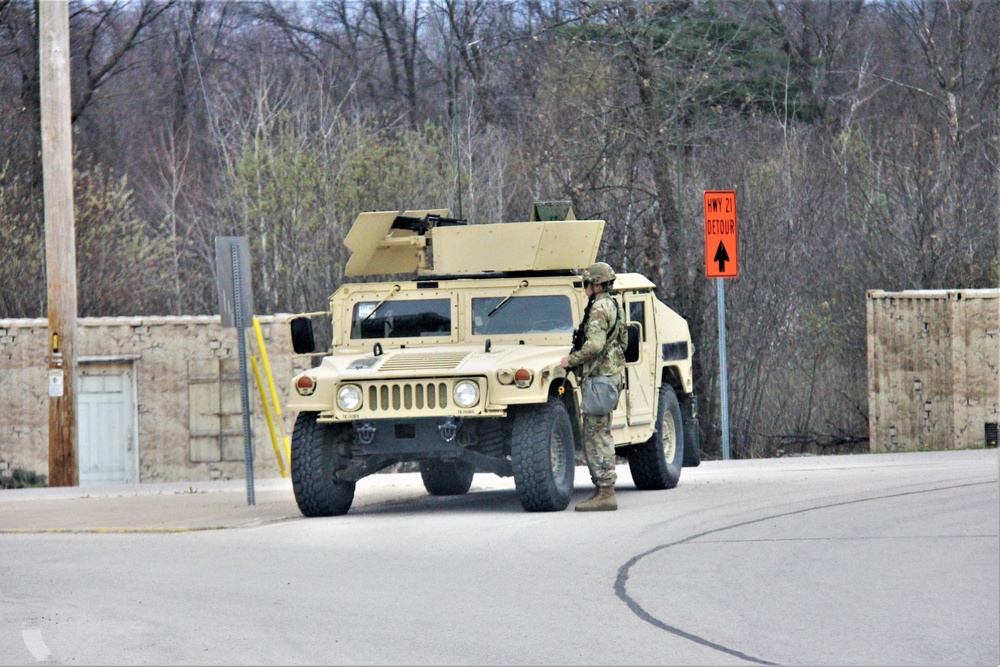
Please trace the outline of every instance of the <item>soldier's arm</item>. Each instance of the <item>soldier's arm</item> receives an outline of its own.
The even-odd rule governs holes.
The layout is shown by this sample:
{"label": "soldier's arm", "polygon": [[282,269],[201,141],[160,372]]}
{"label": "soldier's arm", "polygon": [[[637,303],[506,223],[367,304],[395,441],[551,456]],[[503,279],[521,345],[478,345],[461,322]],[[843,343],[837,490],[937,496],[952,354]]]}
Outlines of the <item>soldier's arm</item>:
{"label": "soldier's arm", "polygon": [[580,350],[573,352],[569,355],[569,363],[571,367],[579,366],[593,360],[598,357],[604,348],[607,338],[609,321],[608,314],[603,310],[594,309],[591,313],[586,329],[585,340]]}

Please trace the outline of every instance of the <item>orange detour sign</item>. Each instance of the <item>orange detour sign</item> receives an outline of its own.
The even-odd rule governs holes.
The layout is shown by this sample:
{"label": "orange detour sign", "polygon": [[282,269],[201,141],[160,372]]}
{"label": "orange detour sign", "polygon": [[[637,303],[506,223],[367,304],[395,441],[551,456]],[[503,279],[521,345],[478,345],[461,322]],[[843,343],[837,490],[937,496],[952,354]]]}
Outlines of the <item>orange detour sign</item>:
{"label": "orange detour sign", "polygon": [[706,253],[706,276],[710,278],[729,278],[738,276],[738,246],[736,202],[736,194],[734,190],[705,190],[704,195]]}

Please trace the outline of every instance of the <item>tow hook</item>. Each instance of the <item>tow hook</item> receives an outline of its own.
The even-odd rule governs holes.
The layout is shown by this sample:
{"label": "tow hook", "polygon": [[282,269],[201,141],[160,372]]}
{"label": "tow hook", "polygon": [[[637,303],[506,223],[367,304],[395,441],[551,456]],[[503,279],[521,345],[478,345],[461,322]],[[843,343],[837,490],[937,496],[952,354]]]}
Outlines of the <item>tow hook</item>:
{"label": "tow hook", "polygon": [[366,422],[355,426],[359,442],[364,445],[371,444],[375,436],[377,429],[368,422]]}
{"label": "tow hook", "polygon": [[449,417],[444,423],[438,426],[438,430],[442,438],[445,442],[450,443],[455,439],[458,427],[456,423]]}

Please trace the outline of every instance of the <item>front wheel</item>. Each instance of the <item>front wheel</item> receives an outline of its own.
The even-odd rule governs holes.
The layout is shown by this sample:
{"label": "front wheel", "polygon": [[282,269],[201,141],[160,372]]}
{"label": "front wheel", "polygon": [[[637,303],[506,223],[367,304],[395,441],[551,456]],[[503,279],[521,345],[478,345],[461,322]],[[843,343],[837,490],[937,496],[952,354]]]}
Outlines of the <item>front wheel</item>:
{"label": "front wheel", "polygon": [[629,447],[626,452],[632,477],[638,489],[645,490],[670,489],[678,484],[684,457],[684,434],[680,409],[676,394],[670,385],[663,384],[659,393],[656,430],[646,442]]}
{"label": "front wheel", "polygon": [[470,489],[474,473],[474,467],[470,464],[463,461],[455,461],[425,460],[420,463],[420,474],[425,487],[428,493],[435,496],[460,495],[467,493]]}
{"label": "front wheel", "polygon": [[514,415],[511,446],[511,464],[516,487],[522,507],[527,511],[561,511],[568,506],[573,490],[575,470],[575,449],[573,431],[568,412],[560,399],[552,398],[546,404],[521,407]]}
{"label": "front wheel", "polygon": [[352,504],[355,491],[355,483],[337,479],[334,474],[339,457],[335,449],[337,437],[345,434],[332,425],[317,423],[317,413],[302,412],[297,415],[291,443],[291,476],[295,498],[301,513],[308,517],[336,516],[345,514]]}

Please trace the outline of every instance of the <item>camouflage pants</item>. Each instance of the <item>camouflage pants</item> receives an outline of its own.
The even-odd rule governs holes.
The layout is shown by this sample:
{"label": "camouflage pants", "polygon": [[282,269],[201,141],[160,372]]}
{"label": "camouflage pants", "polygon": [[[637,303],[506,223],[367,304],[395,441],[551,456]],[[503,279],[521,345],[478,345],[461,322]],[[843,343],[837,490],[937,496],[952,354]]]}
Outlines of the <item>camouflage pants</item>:
{"label": "camouflage pants", "polygon": [[[591,415],[584,413],[582,428],[583,449],[590,473],[592,482],[596,486],[614,486],[617,479],[617,475],[615,467],[615,449],[610,427],[612,419],[612,414],[598,415]],[[623,375],[612,376],[620,392],[623,388],[624,380]]]}
{"label": "camouflage pants", "polygon": [[592,482],[597,486],[614,486],[617,478],[615,466],[615,451],[614,444],[610,429],[611,419],[611,414],[603,415],[591,415],[583,414],[583,431],[584,453],[590,471]]}

